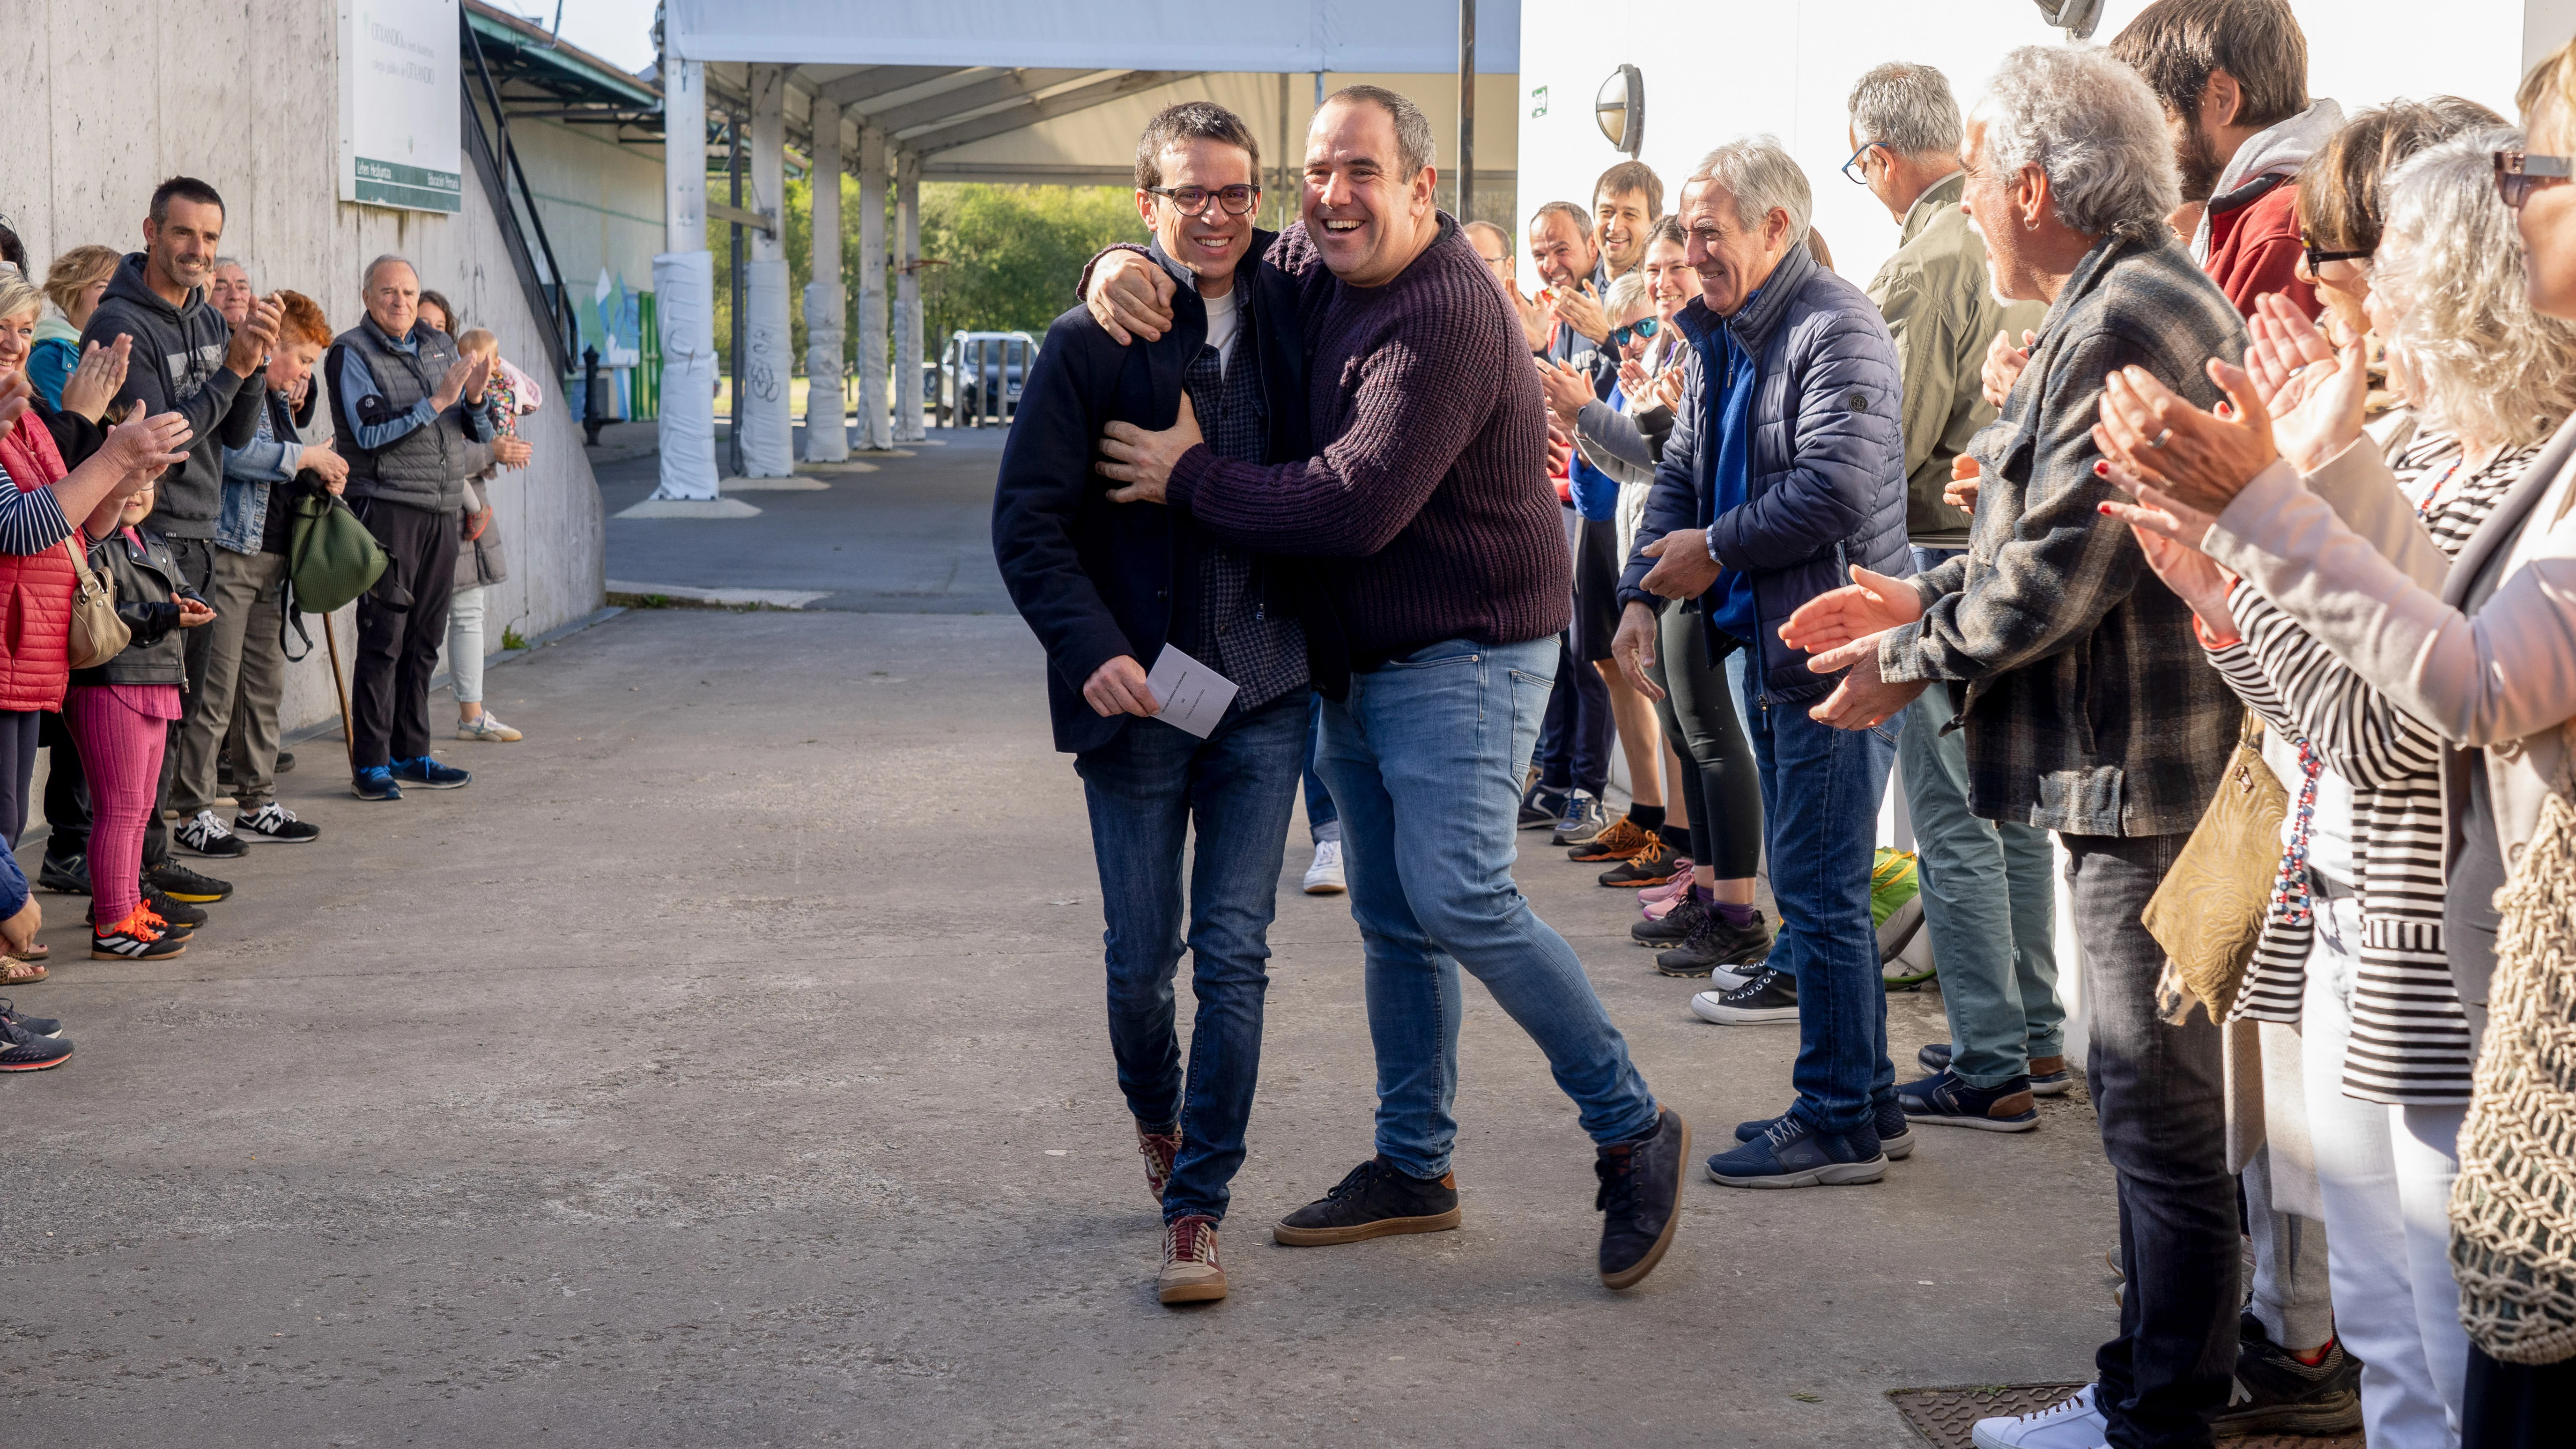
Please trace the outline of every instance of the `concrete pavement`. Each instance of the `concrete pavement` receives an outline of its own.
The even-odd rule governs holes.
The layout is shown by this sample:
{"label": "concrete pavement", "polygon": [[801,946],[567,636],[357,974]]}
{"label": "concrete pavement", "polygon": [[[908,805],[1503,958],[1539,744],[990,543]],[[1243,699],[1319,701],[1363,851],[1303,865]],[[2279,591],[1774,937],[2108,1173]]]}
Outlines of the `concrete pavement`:
{"label": "concrete pavement", "polygon": [[[1302,829],[1285,860],[1261,1095],[1223,1244],[1234,1296],[1179,1312],[1151,1300],[1157,1221],[1111,1072],[1101,1015],[1099,894],[1077,780],[1046,741],[1040,653],[1014,615],[637,611],[491,672],[491,707],[530,735],[522,745],[442,747],[477,783],[380,807],[355,802],[317,739],[284,794],[327,832],[315,848],[264,846],[217,870],[242,884],[187,955],[159,965],[74,961],[76,901],[46,896],[58,974],[20,1004],[68,1020],[80,1051],[65,1069],[0,1083],[13,1131],[0,1366],[13,1435],[30,1443],[292,1445],[1676,1444],[1882,1446],[1907,1442],[1887,1388],[2081,1378],[2116,1315],[2101,1254],[2115,1241],[2109,1177],[2081,1099],[2050,1102],[2032,1136],[1935,1131],[1877,1187],[1749,1194],[1694,1180],[1673,1254],[1638,1291],[1611,1295],[1594,1280],[1591,1152],[1533,1046],[1477,988],[1467,998],[1459,1109],[1463,1230],[1327,1250],[1272,1247],[1263,1229],[1367,1155],[1372,1090],[1355,932],[1340,899],[1301,896]],[[1520,878],[1543,915],[1572,938],[1658,1096],[1692,1120],[1701,1156],[1783,1102],[1794,1029],[1708,1027],[1623,935],[1634,906],[1529,837]],[[829,511],[762,516],[828,546],[951,537],[950,578],[973,577],[978,480],[925,454],[920,476],[802,496]],[[1944,1033],[1930,992],[1891,999],[1899,1058]],[[663,558],[757,556],[763,519],[735,542],[665,539]],[[816,574],[845,598],[888,591],[889,576]],[[609,572],[637,575],[621,533]]]}

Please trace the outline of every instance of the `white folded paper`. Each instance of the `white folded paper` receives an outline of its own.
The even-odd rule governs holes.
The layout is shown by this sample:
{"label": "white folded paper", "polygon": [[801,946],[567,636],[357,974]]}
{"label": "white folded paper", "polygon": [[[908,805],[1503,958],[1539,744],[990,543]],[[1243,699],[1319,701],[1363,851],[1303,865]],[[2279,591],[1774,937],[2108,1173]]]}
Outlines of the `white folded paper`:
{"label": "white folded paper", "polygon": [[1149,674],[1147,686],[1161,706],[1155,718],[1204,739],[1211,734],[1239,690],[1239,686],[1178,648],[1166,644]]}

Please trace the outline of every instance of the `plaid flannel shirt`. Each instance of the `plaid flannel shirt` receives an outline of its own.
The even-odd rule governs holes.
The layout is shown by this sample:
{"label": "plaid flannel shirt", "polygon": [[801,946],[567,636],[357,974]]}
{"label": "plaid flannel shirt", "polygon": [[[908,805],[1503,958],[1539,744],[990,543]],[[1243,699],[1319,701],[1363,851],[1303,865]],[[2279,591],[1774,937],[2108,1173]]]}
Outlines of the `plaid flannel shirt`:
{"label": "plaid flannel shirt", "polygon": [[2123,496],[2092,471],[2099,454],[2090,436],[2106,374],[2136,364],[2195,405],[2209,408],[2221,396],[2204,369],[2212,355],[2239,362],[2248,336],[2239,314],[2172,235],[2159,226],[2150,238],[2106,237],[2081,263],[2047,314],[2029,363],[1997,420],[1970,443],[1983,475],[1967,553],[1916,579],[1925,615],[1882,637],[1879,664],[1886,680],[1955,680],[1958,714],[1946,729],[1966,728],[1971,812],[2077,835],[2140,836],[2189,832],[2214,796],[2239,729],[2243,708],[2198,645],[2188,607],[2153,575],[2127,525],[2099,514],[2097,504]]}

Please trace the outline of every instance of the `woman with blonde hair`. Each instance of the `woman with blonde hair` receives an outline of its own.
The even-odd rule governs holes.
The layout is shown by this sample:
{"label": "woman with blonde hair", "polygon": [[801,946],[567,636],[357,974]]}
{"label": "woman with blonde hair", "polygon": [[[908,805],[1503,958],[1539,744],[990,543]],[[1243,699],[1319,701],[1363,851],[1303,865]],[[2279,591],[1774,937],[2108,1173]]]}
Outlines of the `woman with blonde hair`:
{"label": "woman with blonde hair", "polygon": [[28,370],[31,381],[48,406],[60,410],[65,387],[82,359],[81,334],[121,259],[111,247],[92,244],[75,247],[53,260],[43,284],[44,296],[52,302],[55,311],[39,320]]}

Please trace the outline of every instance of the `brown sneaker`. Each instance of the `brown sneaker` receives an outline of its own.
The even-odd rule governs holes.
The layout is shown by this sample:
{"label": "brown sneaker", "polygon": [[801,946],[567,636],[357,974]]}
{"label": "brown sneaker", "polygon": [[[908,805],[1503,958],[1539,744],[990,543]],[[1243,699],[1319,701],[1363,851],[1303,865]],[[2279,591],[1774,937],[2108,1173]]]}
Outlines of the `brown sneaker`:
{"label": "brown sneaker", "polygon": [[1181,1142],[1181,1130],[1178,1122],[1162,1132],[1149,1131],[1142,1122],[1137,1122],[1138,1149],[1145,1159],[1148,1187],[1159,1205],[1162,1201]]}
{"label": "brown sneaker", "polygon": [[1594,862],[1627,859],[1644,850],[1657,839],[1655,835],[1635,825],[1628,816],[1623,815],[1586,843],[1569,847],[1568,858],[1576,862]]}
{"label": "brown sneaker", "polygon": [[1214,1220],[1203,1215],[1188,1215],[1165,1225],[1161,1271],[1157,1278],[1158,1299],[1165,1304],[1211,1301],[1227,1297],[1228,1286],[1218,1256],[1218,1230]]}

